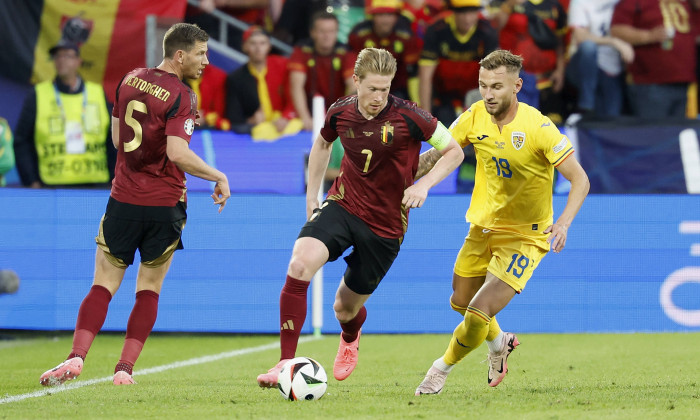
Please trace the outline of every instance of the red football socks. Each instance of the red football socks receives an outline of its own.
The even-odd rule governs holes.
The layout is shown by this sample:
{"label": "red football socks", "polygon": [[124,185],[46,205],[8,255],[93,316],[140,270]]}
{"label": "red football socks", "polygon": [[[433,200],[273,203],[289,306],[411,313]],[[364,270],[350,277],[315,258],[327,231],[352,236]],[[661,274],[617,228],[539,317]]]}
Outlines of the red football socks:
{"label": "red football socks", "polygon": [[159,295],[155,292],[150,290],[143,290],[136,293],[135,303],[127,323],[126,338],[119,362],[115,368],[115,372],[122,369],[131,375],[133,367],[140,354],[146,340],[150,334],[156,320],[157,316]]}
{"label": "red football socks", "polygon": [[280,333],[281,359],[289,359],[295,356],[297,346],[302,327],[305,321],[307,310],[307,292],[310,282],[300,280],[287,276],[285,284],[282,289],[280,297]]}
{"label": "red football socks", "polygon": [[95,337],[102,327],[104,323],[112,296],[110,292],[105,287],[97,285],[93,285],[81,304],[78,315],[73,340],[72,350],[68,358],[78,357],[85,358]]}
{"label": "red football socks", "polygon": [[366,307],[363,306],[356,315],[353,319],[346,323],[340,323],[342,330],[342,337],[344,341],[348,343],[352,343],[356,339],[361,328],[365,321],[367,316],[367,312]]}

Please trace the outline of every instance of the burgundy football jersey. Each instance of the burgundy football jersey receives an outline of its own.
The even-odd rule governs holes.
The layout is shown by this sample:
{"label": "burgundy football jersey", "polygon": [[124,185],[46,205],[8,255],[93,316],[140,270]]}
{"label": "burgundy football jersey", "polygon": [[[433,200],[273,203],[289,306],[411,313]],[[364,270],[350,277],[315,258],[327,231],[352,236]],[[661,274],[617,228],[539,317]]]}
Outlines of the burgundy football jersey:
{"label": "burgundy football jersey", "polygon": [[143,206],[175,206],[178,201],[186,201],[185,173],[166,157],[167,136],[178,136],[189,142],[193,133],[197,107],[197,96],[176,75],[154,68],[141,68],[134,70],[126,75],[118,88],[112,115],[119,119],[119,147],[111,195],[116,201]]}
{"label": "burgundy football jersey", "polygon": [[333,141],[339,136],[345,151],[338,176],[329,191],[327,198],[336,201],[350,212],[363,220],[377,235],[388,238],[400,238],[406,232],[408,220],[408,209],[402,205],[404,190],[412,184],[418,165],[421,143],[431,138],[437,126],[437,119],[411,102],[389,95],[387,106],[373,119],[368,120],[358,112],[357,96],[353,95],[340,99],[329,108],[321,135],[327,141]]}

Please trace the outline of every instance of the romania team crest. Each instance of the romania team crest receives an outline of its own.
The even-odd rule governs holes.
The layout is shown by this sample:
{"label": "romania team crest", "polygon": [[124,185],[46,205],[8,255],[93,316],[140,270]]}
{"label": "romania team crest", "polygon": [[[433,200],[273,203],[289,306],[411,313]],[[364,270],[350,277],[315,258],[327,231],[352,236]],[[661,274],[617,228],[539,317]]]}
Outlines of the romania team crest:
{"label": "romania team crest", "polygon": [[388,122],[387,122],[382,126],[381,131],[381,140],[382,144],[386,146],[390,146],[393,142],[394,131],[394,127]]}
{"label": "romania team crest", "polygon": [[524,132],[512,132],[511,139],[512,144],[513,146],[516,150],[520,150],[523,146],[525,142],[526,137]]}

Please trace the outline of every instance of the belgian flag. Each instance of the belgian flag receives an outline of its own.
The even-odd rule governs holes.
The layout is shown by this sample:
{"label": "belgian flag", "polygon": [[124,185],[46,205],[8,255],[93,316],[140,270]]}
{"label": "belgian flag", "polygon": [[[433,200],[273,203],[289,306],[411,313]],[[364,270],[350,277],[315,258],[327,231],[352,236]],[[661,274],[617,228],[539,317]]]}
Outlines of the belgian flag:
{"label": "belgian flag", "polygon": [[137,67],[145,67],[146,16],[151,15],[172,18],[176,21],[183,21],[187,2],[183,0],[155,1],[131,0],[98,0],[86,1],[64,0],[2,0],[0,4],[0,37],[8,51],[0,56],[0,74],[9,79],[23,83],[36,83],[55,78],[54,69],[48,51],[61,40],[70,41],[80,46],[82,60],[81,75],[87,80],[103,84],[110,101],[114,100],[115,88],[125,73]]}

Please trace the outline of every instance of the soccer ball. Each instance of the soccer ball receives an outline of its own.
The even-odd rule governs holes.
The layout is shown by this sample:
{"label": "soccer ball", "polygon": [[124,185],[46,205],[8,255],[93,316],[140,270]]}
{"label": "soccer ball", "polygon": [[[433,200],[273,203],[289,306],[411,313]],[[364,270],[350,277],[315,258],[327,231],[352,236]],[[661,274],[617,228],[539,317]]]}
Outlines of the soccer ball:
{"label": "soccer ball", "polygon": [[318,362],[311,358],[305,357],[297,357],[288,361],[282,368],[278,377],[278,388],[282,396],[290,401],[303,400],[315,400],[319,399],[324,395],[327,388],[327,376],[325,370]]}

